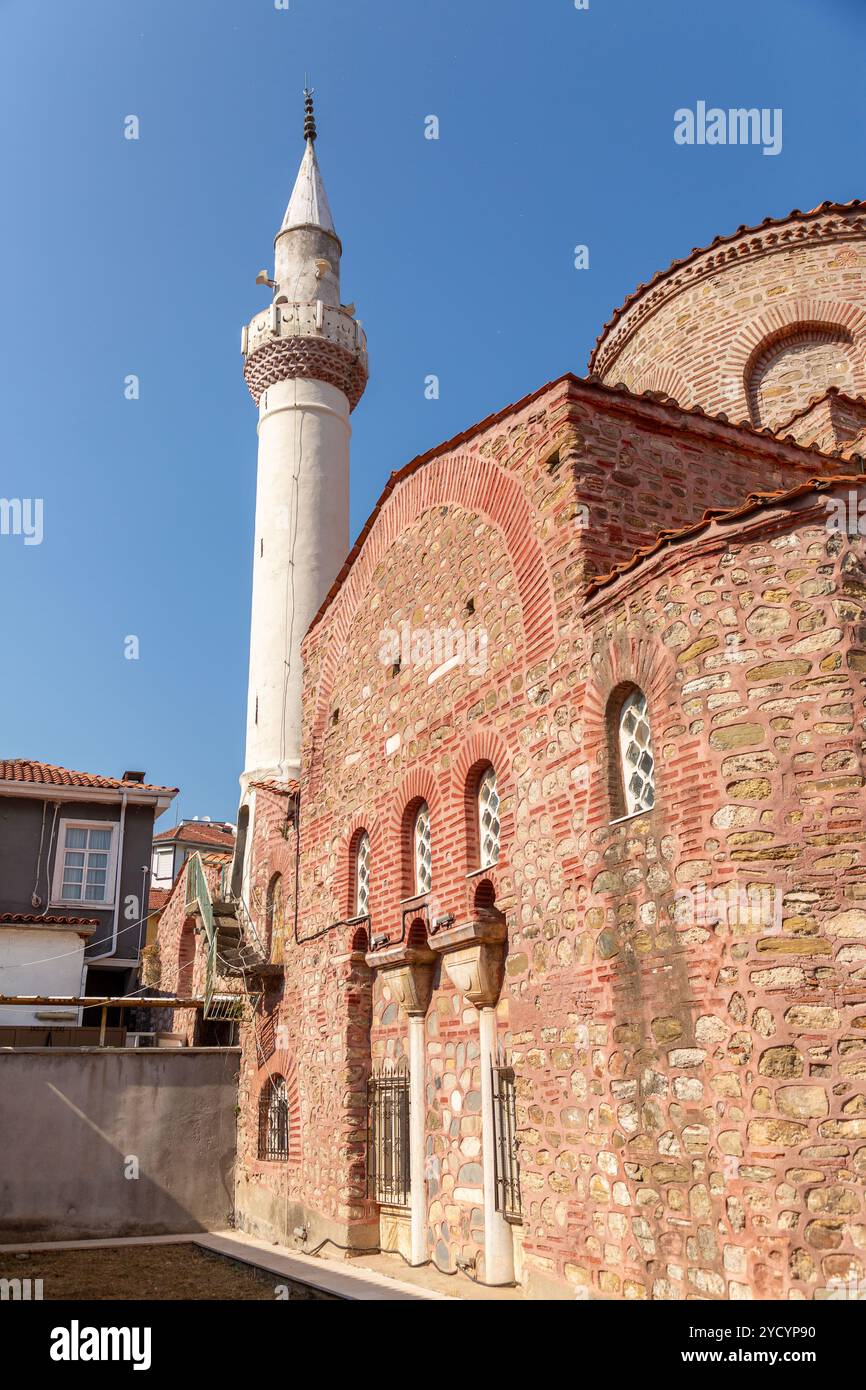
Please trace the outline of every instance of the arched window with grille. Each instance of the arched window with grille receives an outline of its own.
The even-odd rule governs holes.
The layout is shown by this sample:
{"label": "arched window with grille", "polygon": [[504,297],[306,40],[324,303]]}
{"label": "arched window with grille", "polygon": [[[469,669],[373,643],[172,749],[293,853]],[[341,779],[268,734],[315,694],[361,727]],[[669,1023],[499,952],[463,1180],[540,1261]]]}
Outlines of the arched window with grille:
{"label": "arched window with grille", "polygon": [[653,807],[655,799],[655,772],[650,723],[646,695],[638,688],[633,688],[621,705],[618,722],[618,738],[623,807],[623,813],[627,815],[636,814]]}
{"label": "arched window with grille", "polygon": [[258,1158],[265,1161],[287,1160],[289,1149],[288,1097],[285,1078],[279,1074],[268,1078],[261,1091],[259,1105]]}
{"label": "arched window with grille", "polygon": [[500,802],[495,769],[489,764],[479,778],[476,795],[478,823],[479,867],[483,869],[495,865],[499,857],[501,828],[500,823]]}
{"label": "arched window with grille", "polygon": [[432,891],[432,861],[430,816],[427,801],[422,801],[416,810],[413,833],[414,890],[416,895],[420,896]]}
{"label": "arched window with grille", "polygon": [[354,865],[353,912],[356,917],[369,916],[371,852],[369,834],[362,830],[356,839],[354,853]]}

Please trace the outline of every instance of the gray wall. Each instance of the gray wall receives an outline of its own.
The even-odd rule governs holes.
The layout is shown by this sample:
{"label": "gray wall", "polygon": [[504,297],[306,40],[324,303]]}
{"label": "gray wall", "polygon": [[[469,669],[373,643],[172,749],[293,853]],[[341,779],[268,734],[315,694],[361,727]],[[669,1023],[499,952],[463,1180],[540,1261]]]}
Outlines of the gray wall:
{"label": "gray wall", "polygon": [[[153,1049],[58,1050],[0,1052],[0,1244],[27,1241],[180,1233],[226,1226],[232,1212],[239,1054],[237,1050]],[[137,1156],[140,1176],[131,1180],[123,1174],[127,1157]]]}

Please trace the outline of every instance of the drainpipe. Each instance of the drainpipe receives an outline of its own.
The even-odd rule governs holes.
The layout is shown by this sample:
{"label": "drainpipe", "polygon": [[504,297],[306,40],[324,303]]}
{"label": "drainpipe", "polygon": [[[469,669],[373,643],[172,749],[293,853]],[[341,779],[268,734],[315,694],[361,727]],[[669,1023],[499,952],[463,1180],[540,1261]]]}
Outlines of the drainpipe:
{"label": "drainpipe", "polygon": [[514,1279],[514,1263],[513,1240],[510,1225],[496,1208],[496,1187],[494,1104],[492,1068],[496,1060],[496,1019],[494,1007],[486,1006],[478,1008],[481,1075],[483,1164],[485,1282],[489,1284],[511,1283]]}
{"label": "drainpipe", "polygon": [[128,792],[123,791],[122,798],[115,886],[115,904],[113,918],[111,946],[108,950],[89,957],[88,963],[108,958],[116,953],[119,924],[119,920],[125,825]]}

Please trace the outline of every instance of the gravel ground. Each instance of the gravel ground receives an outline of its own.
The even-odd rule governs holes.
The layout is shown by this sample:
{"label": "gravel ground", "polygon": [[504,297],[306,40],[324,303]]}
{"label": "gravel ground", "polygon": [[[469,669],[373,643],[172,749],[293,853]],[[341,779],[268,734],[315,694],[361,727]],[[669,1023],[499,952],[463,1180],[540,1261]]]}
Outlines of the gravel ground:
{"label": "gravel ground", "polygon": [[[234,1301],[275,1300],[275,1287],[289,1283],[277,1275],[255,1269],[191,1245],[165,1244],[47,1252],[37,1251],[25,1257],[17,1255],[0,1256],[0,1278],[42,1279],[44,1301],[71,1300],[229,1300]],[[291,1299],[321,1300],[331,1297],[305,1286],[289,1284]]]}

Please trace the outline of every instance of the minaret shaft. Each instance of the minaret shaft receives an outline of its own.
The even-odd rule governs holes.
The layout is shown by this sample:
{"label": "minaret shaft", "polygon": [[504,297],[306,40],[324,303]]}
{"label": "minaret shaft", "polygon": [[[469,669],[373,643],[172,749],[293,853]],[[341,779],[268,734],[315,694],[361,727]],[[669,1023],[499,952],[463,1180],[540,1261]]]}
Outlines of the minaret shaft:
{"label": "minaret shaft", "polygon": [[273,384],[260,401],[256,515],[245,779],[297,778],[300,768],[302,674],[301,641],[349,550],[349,403],[344,393],[326,382],[296,376]]}

